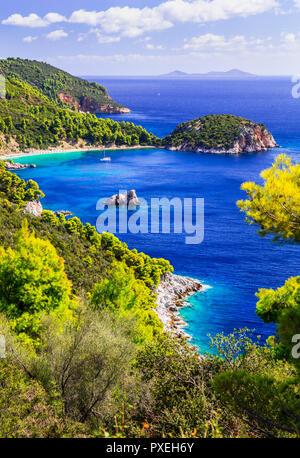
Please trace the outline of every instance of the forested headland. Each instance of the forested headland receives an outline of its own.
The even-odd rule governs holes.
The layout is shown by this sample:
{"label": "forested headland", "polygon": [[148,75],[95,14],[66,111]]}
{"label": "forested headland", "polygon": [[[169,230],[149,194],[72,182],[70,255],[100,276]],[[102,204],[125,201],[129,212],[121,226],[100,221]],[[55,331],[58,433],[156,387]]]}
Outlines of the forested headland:
{"label": "forested headland", "polygon": [[[46,64],[19,59],[0,60],[0,67],[5,78],[5,97],[0,98],[0,153],[7,154],[25,151],[33,148],[38,150],[58,147],[115,146],[146,146],[159,144],[160,140],[140,126],[136,126],[130,122],[118,122],[108,119],[100,119],[94,114],[98,111],[91,105],[107,99],[108,95],[106,89],[96,83],[90,83],[84,80],[72,76]],[[90,100],[90,105],[85,104],[85,114],[79,102],[74,104],[67,101],[67,97],[58,97],[64,91],[71,97],[83,98]]]}

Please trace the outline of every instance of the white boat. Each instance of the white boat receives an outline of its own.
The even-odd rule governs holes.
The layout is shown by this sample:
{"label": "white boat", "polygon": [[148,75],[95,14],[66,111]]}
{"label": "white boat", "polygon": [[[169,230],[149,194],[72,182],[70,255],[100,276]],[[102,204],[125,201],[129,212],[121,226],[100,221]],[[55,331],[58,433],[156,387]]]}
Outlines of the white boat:
{"label": "white boat", "polygon": [[104,155],[103,158],[100,159],[100,161],[109,162],[111,161],[111,157],[107,156],[107,158],[104,151]]}

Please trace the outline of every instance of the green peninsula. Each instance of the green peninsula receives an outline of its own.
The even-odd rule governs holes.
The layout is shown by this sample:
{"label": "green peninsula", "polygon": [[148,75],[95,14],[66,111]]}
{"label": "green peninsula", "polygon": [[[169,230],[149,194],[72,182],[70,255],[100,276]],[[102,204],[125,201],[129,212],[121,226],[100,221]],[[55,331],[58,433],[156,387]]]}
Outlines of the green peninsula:
{"label": "green peninsula", "polygon": [[0,153],[5,154],[17,153],[34,149],[96,147],[124,146],[128,147],[140,145],[146,146],[158,144],[159,140],[140,126],[125,122],[116,122],[110,119],[99,119],[95,114],[78,112],[76,105],[69,104],[59,98],[59,94],[68,86],[69,94],[83,94],[89,93],[91,98],[93,93],[100,97],[106,97],[106,89],[72,77],[64,72],[53,73],[53,79],[48,78],[51,67],[46,64],[38,63],[42,66],[45,65],[49,72],[38,71],[39,67],[36,63],[19,59],[8,59],[0,62],[0,67],[5,76],[6,88],[5,97],[0,98]]}
{"label": "green peninsula", "polygon": [[6,77],[12,77],[22,82],[27,83],[44,95],[53,103],[63,108],[73,108],[79,111],[94,113],[125,113],[130,111],[129,109],[111,99],[106,88],[95,82],[90,83],[89,81],[72,75],[64,71],[45,63],[34,60],[16,58],[0,59],[0,67]]}
{"label": "green peninsula", "polygon": [[209,115],[179,124],[171,134],[163,139],[162,143],[165,148],[172,150],[190,151],[202,153],[230,153],[234,154],[264,150],[278,146],[275,141],[272,135],[263,124],[257,123],[247,119],[229,114],[217,114],[213,115]]}

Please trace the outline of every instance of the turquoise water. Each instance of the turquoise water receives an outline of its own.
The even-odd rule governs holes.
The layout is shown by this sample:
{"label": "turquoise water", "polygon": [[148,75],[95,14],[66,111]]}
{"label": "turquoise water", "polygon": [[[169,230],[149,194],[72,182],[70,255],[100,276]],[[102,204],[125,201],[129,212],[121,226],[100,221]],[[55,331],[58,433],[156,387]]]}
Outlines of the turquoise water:
{"label": "turquoise water", "polygon": [[[278,82],[277,86],[263,82],[251,83],[242,101],[239,96],[243,88],[239,83],[231,82],[231,98],[228,82],[223,86],[216,82],[194,82],[192,93],[188,81],[178,83],[171,81],[168,88],[165,81],[128,82],[112,80],[104,81],[113,97],[135,110],[129,115],[114,118],[119,119],[130,119],[162,135],[168,133],[177,123],[211,111],[240,114],[267,124],[282,148],[265,152],[239,156],[219,155],[201,155],[153,149],[110,151],[111,163],[100,162],[101,152],[81,152],[23,158],[21,162],[35,162],[38,168],[19,171],[20,176],[37,180],[46,195],[43,206],[53,210],[71,210],[85,222],[95,223],[100,211],[95,210],[98,199],[112,195],[122,189],[136,189],[138,195],[148,201],[153,197],[201,197],[205,199],[205,238],[201,245],[185,245],[185,234],[116,234],[132,248],[136,248],[152,256],[168,258],[174,266],[177,273],[197,278],[208,286],[204,291],[192,297],[181,313],[195,342],[203,352],[208,349],[208,333],[229,332],[236,328],[246,326],[255,330],[264,339],[274,331],[273,326],[263,324],[255,314],[255,292],[260,288],[281,286],[289,276],[299,273],[299,253],[295,246],[274,246],[269,240],[259,238],[254,227],[249,227],[234,203],[244,196],[239,187],[243,181],[258,180],[260,171],[270,165],[279,152],[288,152],[295,161],[300,159],[300,136],[297,116],[300,112],[300,102],[289,98],[289,82]],[[176,96],[180,90],[185,99],[185,105]],[[161,93],[154,104],[151,95],[156,93]],[[270,103],[265,103],[269,96]]]}

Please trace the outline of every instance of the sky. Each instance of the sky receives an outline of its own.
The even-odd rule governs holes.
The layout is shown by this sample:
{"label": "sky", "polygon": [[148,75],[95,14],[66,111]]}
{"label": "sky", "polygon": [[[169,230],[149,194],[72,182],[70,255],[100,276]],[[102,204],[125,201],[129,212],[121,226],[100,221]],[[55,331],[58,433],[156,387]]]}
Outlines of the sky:
{"label": "sky", "polygon": [[0,10],[0,58],[15,57],[42,60],[77,75],[157,75],[177,70],[192,73],[201,73],[211,71],[225,71],[235,68],[261,75],[300,75],[300,0],[86,0],[2,0]]}

